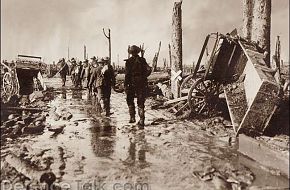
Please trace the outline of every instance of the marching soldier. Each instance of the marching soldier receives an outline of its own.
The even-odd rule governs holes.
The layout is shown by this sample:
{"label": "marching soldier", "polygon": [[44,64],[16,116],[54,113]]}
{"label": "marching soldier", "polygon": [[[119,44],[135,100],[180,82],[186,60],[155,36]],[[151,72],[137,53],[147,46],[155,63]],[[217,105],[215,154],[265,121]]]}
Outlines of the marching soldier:
{"label": "marching soldier", "polygon": [[83,68],[81,74],[81,78],[83,83],[84,81],[84,87],[88,88],[89,78],[89,68],[90,70],[89,64],[87,59],[85,59],[83,63]]}
{"label": "marching soldier", "polygon": [[99,64],[95,70],[94,68],[90,81],[90,83],[91,87],[94,83],[94,92],[96,93],[97,101],[101,106],[103,111],[105,112],[106,116],[110,116],[110,102],[111,90],[112,86],[115,86],[115,78],[114,71],[112,67],[109,63],[109,58],[105,57],[107,58],[101,59],[98,61],[98,65]]}
{"label": "marching soldier", "polygon": [[75,68],[77,64],[75,59],[73,57],[70,62],[71,62],[71,67],[70,72],[73,85],[75,85],[76,81],[76,77]]}
{"label": "marching soldier", "polygon": [[92,93],[92,92],[95,88],[96,77],[94,73],[96,73],[96,69],[98,68],[99,64],[97,61],[97,60],[94,61],[92,61],[90,66],[89,64],[88,80],[88,91],[89,97]]}
{"label": "marching soldier", "polygon": [[69,74],[69,68],[67,64],[68,63],[66,63],[64,58],[63,58],[59,60],[60,66],[60,71],[59,71],[62,81],[62,86],[65,86],[66,79],[66,75]]}
{"label": "marching soldier", "polygon": [[132,55],[129,59],[126,60],[125,67],[125,80],[124,85],[127,97],[126,98],[127,104],[129,109],[130,119],[129,123],[134,123],[136,122],[135,117],[135,108],[134,99],[135,95],[137,97],[138,113],[140,119],[138,123],[138,127],[141,129],[145,128],[144,127],[145,115],[144,105],[146,97],[147,90],[148,84],[147,78],[151,73],[151,69],[144,58],[138,55],[141,50],[140,48],[135,45],[133,45],[128,49],[128,53]]}
{"label": "marching soldier", "polygon": [[75,67],[75,85],[74,83],[75,87],[81,87],[81,74],[83,66],[82,67],[82,63],[80,60]]}
{"label": "marching soldier", "polygon": [[101,75],[103,78],[103,83],[101,87],[101,97],[103,100],[106,116],[110,116],[110,103],[111,89],[115,87],[115,82],[116,84],[114,70],[111,64],[110,65],[110,61],[109,57],[105,57],[104,60],[104,66],[101,71]]}

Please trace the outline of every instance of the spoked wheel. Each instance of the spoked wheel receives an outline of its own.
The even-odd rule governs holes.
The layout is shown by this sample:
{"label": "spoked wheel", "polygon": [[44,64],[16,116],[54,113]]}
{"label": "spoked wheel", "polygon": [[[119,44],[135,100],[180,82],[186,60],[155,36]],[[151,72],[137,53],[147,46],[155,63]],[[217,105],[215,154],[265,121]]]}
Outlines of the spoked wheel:
{"label": "spoked wheel", "polygon": [[3,77],[3,90],[6,95],[9,96],[13,95],[14,88],[13,81],[11,73],[6,72]]}
{"label": "spoked wheel", "polygon": [[196,79],[196,77],[192,75],[190,75],[186,77],[183,81],[180,86],[180,97],[181,97],[188,94],[191,86],[195,83]]}
{"label": "spoked wheel", "polygon": [[188,95],[190,89],[199,78],[201,76],[201,72],[204,72],[202,71],[200,72],[195,74],[191,74],[184,79],[180,86],[180,97],[182,97],[186,95]]}
{"label": "spoked wheel", "polygon": [[188,102],[192,113],[203,114],[208,116],[212,114],[217,105],[220,92],[220,85],[211,80],[204,80],[203,78],[199,78],[190,89],[189,91],[188,98]]}
{"label": "spoked wheel", "polygon": [[19,93],[19,86],[17,77],[15,71],[10,71],[12,72],[7,72],[3,75],[2,82],[2,89],[3,94],[1,93],[3,101],[5,102],[9,101],[12,96]]}

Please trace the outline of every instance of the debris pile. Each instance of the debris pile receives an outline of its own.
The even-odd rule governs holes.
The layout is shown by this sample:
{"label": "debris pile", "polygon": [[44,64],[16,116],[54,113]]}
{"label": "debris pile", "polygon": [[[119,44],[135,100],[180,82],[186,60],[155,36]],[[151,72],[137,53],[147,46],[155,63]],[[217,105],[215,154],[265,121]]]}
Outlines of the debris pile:
{"label": "debris pile", "polygon": [[[47,126],[49,126],[46,122],[46,117],[50,114],[46,112],[49,108],[48,103],[54,96],[51,91],[36,91],[29,95],[23,95],[19,96],[15,95],[11,98],[9,102],[5,103],[6,104],[2,103],[1,110],[1,141],[4,142],[10,139],[14,139],[22,135],[35,134],[41,134]],[[59,119],[61,118],[64,120],[68,120],[72,118],[72,114],[68,113],[64,113],[61,117],[55,117]],[[56,113],[53,114],[57,115]]]}
{"label": "debris pile", "polygon": [[249,169],[245,167],[241,168],[238,170],[230,164],[226,164],[219,170],[212,166],[206,166],[202,169],[199,171],[195,171],[193,172],[193,176],[203,181],[208,182],[213,184],[216,189],[243,189],[252,184],[255,179],[254,175]]}

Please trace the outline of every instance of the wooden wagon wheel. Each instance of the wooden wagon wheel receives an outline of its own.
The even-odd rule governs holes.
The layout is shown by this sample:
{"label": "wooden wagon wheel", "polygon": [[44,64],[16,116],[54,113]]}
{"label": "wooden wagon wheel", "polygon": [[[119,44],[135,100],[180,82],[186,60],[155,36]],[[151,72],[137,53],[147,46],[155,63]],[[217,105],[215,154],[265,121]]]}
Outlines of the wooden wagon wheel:
{"label": "wooden wagon wheel", "polygon": [[203,68],[195,74],[193,73],[187,76],[182,82],[180,86],[180,97],[187,95],[188,95],[190,89],[198,79],[202,76],[205,71]]}
{"label": "wooden wagon wheel", "polygon": [[3,90],[4,92],[7,96],[8,97],[12,96],[14,91],[13,79],[11,73],[7,72],[6,72],[3,77]]}
{"label": "wooden wagon wheel", "polygon": [[187,76],[183,81],[180,86],[180,97],[181,97],[188,94],[191,86],[195,83],[197,78],[195,77],[197,76],[195,76],[191,74],[192,75]]}
{"label": "wooden wagon wheel", "polygon": [[211,80],[204,80],[203,78],[199,78],[190,89],[189,91],[188,98],[188,102],[192,113],[210,115],[216,106],[217,104],[220,92],[220,85]]}

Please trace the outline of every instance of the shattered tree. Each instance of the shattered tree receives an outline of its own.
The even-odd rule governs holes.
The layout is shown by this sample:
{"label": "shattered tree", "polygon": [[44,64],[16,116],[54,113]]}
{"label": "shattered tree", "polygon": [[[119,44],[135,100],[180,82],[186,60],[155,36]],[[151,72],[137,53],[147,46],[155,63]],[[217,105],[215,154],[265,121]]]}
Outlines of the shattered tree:
{"label": "shattered tree", "polygon": [[267,51],[267,55],[266,56],[265,61],[268,67],[270,67],[270,40],[271,18],[271,0],[244,0],[243,3],[243,29],[244,37],[247,39],[258,43],[261,48],[265,51]]}
{"label": "shattered tree", "polygon": [[244,38],[248,39],[246,40],[251,40],[252,27],[253,17],[253,0],[243,0],[243,32]]}
{"label": "shattered tree", "polygon": [[161,42],[160,40],[158,50],[156,54],[155,52],[155,55],[153,59],[152,69],[153,73],[155,71],[157,71],[157,67],[158,59],[160,51],[161,46]]}
{"label": "shattered tree", "polygon": [[[174,4],[172,22],[172,45],[171,52],[172,62],[171,69],[171,73],[177,73],[178,71],[182,71],[182,11],[181,9],[182,1],[180,2],[175,2]],[[179,91],[180,82],[177,78],[173,77],[171,83],[171,90],[175,99],[176,98],[180,95]]]}

